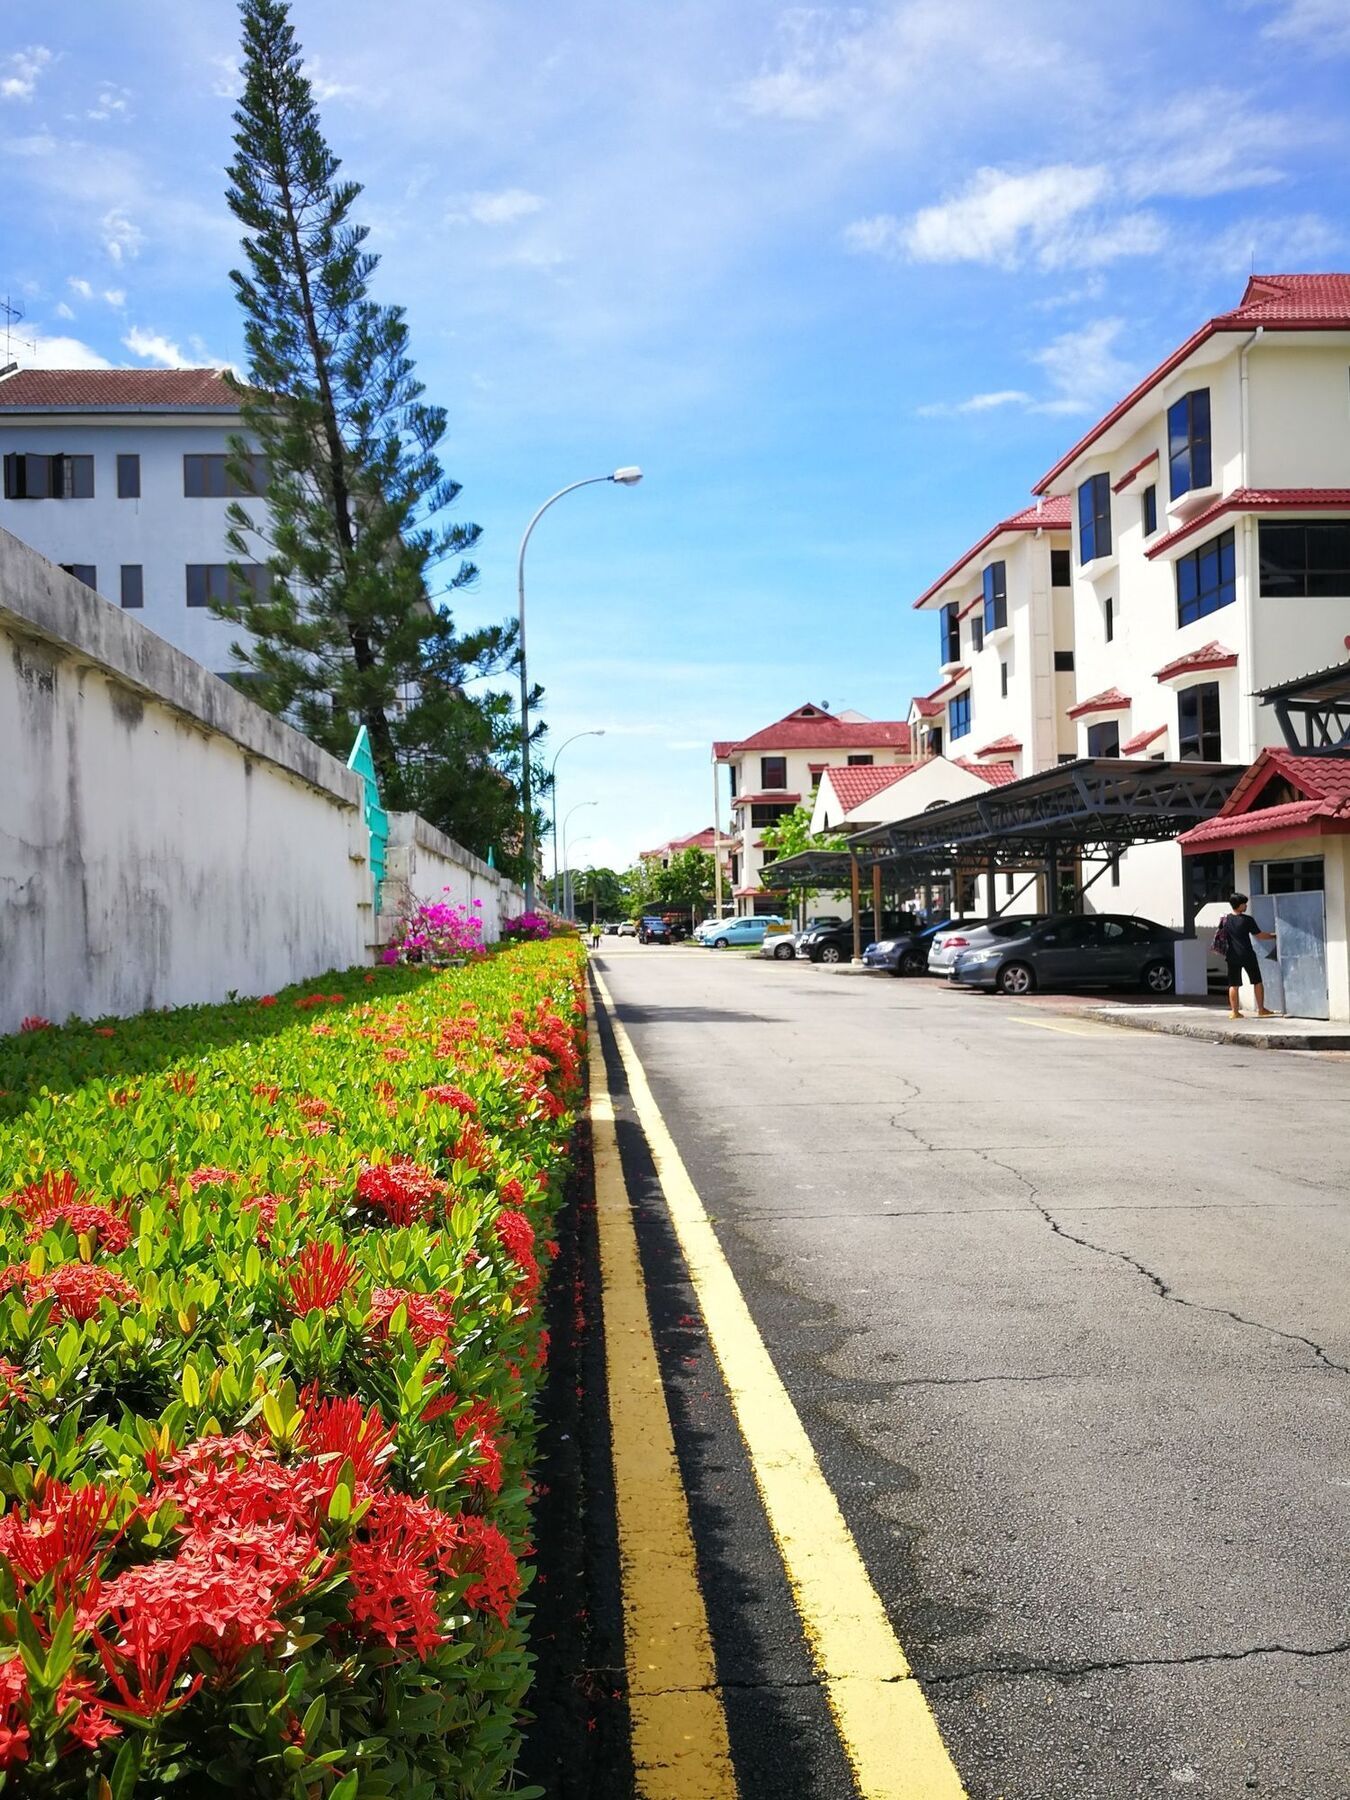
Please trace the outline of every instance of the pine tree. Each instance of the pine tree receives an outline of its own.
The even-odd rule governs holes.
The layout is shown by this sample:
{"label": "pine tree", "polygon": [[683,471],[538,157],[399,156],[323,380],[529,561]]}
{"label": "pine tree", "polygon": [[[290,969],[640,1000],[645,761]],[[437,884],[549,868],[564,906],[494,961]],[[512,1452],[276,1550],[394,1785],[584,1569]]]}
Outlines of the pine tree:
{"label": "pine tree", "polygon": [[[249,383],[239,385],[242,416],[260,463],[237,442],[230,472],[246,491],[251,472],[267,507],[230,506],[230,548],[243,563],[263,541],[271,581],[258,590],[237,579],[219,613],[246,628],[251,641],[234,647],[252,695],[345,758],[358,722],[366,725],[386,805],[407,806],[413,786],[425,785],[428,730],[409,730],[418,706],[477,711],[456,680],[442,686],[446,667],[487,673],[510,665],[515,626],[496,627],[462,641],[428,597],[428,572],[435,567],[442,594],[464,588],[477,574],[466,558],[480,535],[476,525],[443,523],[460,485],[445,477],[435,451],[447,425],[444,409],[426,404],[409,353],[403,309],[376,303],[368,290],[378,259],[364,247],[368,231],[350,217],[361,186],[339,177],[340,164],[325,140],[284,0],[241,0],[244,87],[238,110],[227,201],[243,227],[246,268],[231,275],[244,314]],[[493,733],[464,718],[458,737],[491,741]]]}

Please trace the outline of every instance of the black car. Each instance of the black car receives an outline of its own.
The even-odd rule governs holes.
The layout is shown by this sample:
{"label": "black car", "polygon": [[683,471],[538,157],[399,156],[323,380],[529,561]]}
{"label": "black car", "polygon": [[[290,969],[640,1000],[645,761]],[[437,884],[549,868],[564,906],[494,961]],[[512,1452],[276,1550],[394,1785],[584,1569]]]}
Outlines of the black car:
{"label": "black car", "polygon": [[[853,925],[850,921],[814,927],[803,933],[797,940],[797,956],[816,962],[835,964],[851,960],[854,952]],[[889,938],[913,935],[922,928],[913,914],[901,913],[883,916],[881,936]],[[865,914],[860,917],[859,952],[874,944],[877,937],[870,915]]]}
{"label": "black car", "polygon": [[1040,987],[1051,989],[1098,985],[1140,988],[1157,995],[1171,995],[1175,986],[1175,945],[1182,933],[1169,926],[1132,916],[1109,914],[1058,915],[1028,922],[1022,933],[962,952],[952,967],[951,978],[956,983],[992,989],[1011,995],[1026,994]]}
{"label": "black car", "polygon": [[640,943],[647,944],[655,942],[662,943],[669,943],[673,941],[673,934],[670,924],[660,915],[645,915],[639,921],[637,934]]}

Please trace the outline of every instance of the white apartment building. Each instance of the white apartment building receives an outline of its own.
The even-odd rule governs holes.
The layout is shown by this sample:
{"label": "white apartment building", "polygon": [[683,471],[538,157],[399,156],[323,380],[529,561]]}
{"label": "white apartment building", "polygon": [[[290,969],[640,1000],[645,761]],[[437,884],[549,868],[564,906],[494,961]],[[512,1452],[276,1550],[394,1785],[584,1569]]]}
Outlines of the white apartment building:
{"label": "white apartment building", "polygon": [[[1252,276],[1237,307],[1206,322],[1086,433],[1035,486],[1040,497],[1071,505],[1076,750],[1082,756],[1133,756],[1246,764],[1280,739],[1276,720],[1256,699],[1257,691],[1343,660],[1350,627],[1350,274]],[[1097,904],[1180,923],[1180,853],[1166,845],[1132,850],[1122,859],[1120,881]],[[1196,898],[1216,899],[1232,878],[1230,860],[1192,858]]]}
{"label": "white apartment building", "polygon": [[910,721],[919,754],[1009,764],[1015,777],[1031,773],[1074,754],[1074,732],[1066,713],[1073,702],[1075,658],[1068,498],[1055,495],[998,522],[914,602],[916,608],[939,614],[941,680],[936,690],[913,701]]}
{"label": "white apartment building", "polygon": [[237,397],[217,370],[102,369],[70,371],[20,370],[0,380],[1,526],[84,581],[110,603],[134,612],[139,621],[218,675],[237,669],[229,652],[239,630],[213,617],[208,602],[227,591],[226,509],[234,492],[225,470],[230,438],[242,432]]}
{"label": "white apartment building", "polygon": [[[857,767],[908,763],[911,759],[909,724],[903,721],[875,721],[853,711],[832,715],[824,706],[806,704],[743,740],[718,741],[713,744],[715,824],[724,879],[729,883],[737,914],[752,915],[777,911],[782,897],[764,889],[760,877],[767,855],[759,833],[802,803],[811,803],[825,769],[833,764]],[[721,766],[729,769],[729,831],[722,832]]]}

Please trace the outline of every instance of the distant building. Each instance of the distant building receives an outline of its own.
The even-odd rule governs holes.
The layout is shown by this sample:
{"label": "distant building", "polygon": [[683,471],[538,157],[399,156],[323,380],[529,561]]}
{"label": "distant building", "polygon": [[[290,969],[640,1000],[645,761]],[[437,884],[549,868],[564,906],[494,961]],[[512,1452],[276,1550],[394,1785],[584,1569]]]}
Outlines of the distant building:
{"label": "distant building", "polygon": [[[227,592],[226,509],[235,493],[226,472],[230,438],[243,431],[237,396],[217,370],[98,369],[94,370],[21,370],[0,380],[0,454],[3,458],[0,525],[218,675],[238,669],[229,651],[240,630],[212,616],[209,601]],[[264,568],[246,564],[256,582],[266,579]]]}
{"label": "distant building", "polygon": [[681,852],[692,849],[705,851],[711,854],[715,849],[717,833],[711,826],[689,836],[673,839],[655,848],[639,851],[639,859],[644,862],[658,862],[663,869],[669,867],[672,857]]}

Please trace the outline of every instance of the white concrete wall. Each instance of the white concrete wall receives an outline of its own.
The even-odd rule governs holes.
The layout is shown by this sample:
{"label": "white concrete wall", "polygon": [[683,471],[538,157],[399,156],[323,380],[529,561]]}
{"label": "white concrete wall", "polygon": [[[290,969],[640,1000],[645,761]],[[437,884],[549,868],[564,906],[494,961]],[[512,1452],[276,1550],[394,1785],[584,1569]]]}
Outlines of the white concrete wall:
{"label": "white concrete wall", "polygon": [[1285,840],[1262,844],[1258,842],[1235,850],[1236,889],[1251,894],[1253,889],[1250,871],[1251,863],[1321,857],[1324,863],[1329,1019],[1339,1021],[1350,1020],[1350,836],[1327,836]]}
{"label": "white concrete wall", "polygon": [[495,943],[500,938],[502,921],[524,912],[524,891],[416,814],[391,812],[378,937],[387,942],[392,922],[409,901],[428,903],[443,900],[464,908],[480,900],[484,943]]}
{"label": "white concrete wall", "polygon": [[[0,418],[0,452],[92,454],[96,488],[91,500],[0,500],[0,525],[57,564],[93,564],[97,570],[97,589],[113,606],[120,606],[120,571],[123,563],[143,566],[144,606],[131,616],[218,675],[237,668],[229,652],[238,629],[214,618],[207,609],[186,606],[186,565],[217,564],[233,560],[225,544],[227,500],[184,497],[183,456],[188,453],[226,453],[230,435],[240,430],[237,415],[191,420],[149,414],[64,420]],[[141,498],[117,499],[116,458],[119,453],[137,453],[141,460]],[[261,501],[243,503],[262,509]]]}

